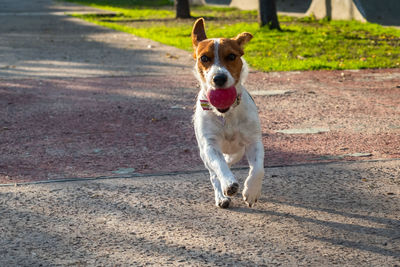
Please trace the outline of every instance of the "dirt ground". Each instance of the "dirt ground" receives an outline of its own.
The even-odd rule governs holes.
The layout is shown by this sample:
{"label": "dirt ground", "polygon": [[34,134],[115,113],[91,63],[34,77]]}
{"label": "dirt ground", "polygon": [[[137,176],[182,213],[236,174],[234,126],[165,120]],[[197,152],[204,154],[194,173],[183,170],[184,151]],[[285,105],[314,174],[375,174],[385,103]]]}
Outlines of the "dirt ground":
{"label": "dirt ground", "polygon": [[[259,108],[265,149],[266,174],[261,198],[254,209],[246,207],[239,196],[234,197],[232,208],[225,211],[214,206],[212,187],[199,157],[191,122],[195,97],[198,87],[192,73],[192,61],[189,53],[150,41],[96,26],[64,15],[66,11],[92,11],[96,10],[47,0],[19,1],[4,0],[0,6],[0,123],[0,266],[165,266],[299,266],[400,266],[400,69],[374,70],[260,73],[251,71],[247,84]],[[247,172],[242,161],[234,172],[242,184]]]}

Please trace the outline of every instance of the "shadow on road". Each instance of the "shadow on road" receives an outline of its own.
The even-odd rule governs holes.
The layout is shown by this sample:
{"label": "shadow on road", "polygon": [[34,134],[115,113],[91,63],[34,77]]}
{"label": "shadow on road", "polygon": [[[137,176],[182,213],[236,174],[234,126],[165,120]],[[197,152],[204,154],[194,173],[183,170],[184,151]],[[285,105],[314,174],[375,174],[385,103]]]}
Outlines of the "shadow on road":
{"label": "shadow on road", "polygon": [[[166,263],[215,264],[223,262],[227,264],[255,265],[276,263],[287,264],[326,264],[330,263],[355,265],[367,262],[373,265],[383,262],[390,264],[397,262],[400,256],[399,241],[398,197],[383,194],[391,182],[391,168],[396,167],[389,161],[368,169],[366,163],[314,165],[294,167],[268,169],[263,189],[263,196],[254,209],[247,208],[239,197],[233,198],[233,208],[225,210],[214,207],[212,187],[206,173],[169,176],[68,183],[57,183],[18,188],[0,188],[0,196],[3,215],[0,220],[7,234],[0,239],[1,247],[6,249],[2,261],[21,264],[50,262],[54,264],[139,264],[148,263],[159,264]],[[247,172],[235,171],[242,183]],[[19,246],[18,255],[10,247]],[[363,182],[360,177],[372,182]],[[371,189],[371,183],[377,186]]]}

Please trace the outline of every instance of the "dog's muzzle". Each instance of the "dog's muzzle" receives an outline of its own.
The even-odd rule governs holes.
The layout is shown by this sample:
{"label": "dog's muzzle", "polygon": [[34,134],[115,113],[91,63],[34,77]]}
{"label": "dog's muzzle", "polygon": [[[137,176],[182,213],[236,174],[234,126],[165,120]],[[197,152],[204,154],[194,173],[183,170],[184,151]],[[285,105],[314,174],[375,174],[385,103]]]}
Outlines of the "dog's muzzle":
{"label": "dog's muzzle", "polygon": [[222,88],[224,86],[228,79],[227,75],[223,73],[218,73],[220,74],[216,74],[213,78],[213,82],[216,87]]}

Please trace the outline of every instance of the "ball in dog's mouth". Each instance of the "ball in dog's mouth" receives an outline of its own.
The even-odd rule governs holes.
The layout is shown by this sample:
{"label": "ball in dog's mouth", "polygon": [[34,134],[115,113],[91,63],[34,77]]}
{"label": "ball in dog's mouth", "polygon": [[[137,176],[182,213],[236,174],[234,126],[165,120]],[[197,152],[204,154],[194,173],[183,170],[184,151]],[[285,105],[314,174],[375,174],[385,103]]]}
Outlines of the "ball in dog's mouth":
{"label": "ball in dog's mouth", "polygon": [[232,86],[228,88],[220,88],[212,90],[208,90],[207,95],[208,100],[212,106],[213,105],[216,108],[222,113],[223,113],[229,110],[230,106],[234,103],[237,97],[237,92],[235,87],[233,86]]}

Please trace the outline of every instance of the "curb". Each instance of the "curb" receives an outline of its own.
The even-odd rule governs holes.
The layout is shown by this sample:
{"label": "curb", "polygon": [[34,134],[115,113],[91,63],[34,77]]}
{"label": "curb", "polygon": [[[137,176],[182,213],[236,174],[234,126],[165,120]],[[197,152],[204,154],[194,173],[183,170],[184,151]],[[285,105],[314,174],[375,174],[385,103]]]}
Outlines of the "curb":
{"label": "curb", "polygon": [[[208,173],[208,170],[204,169],[203,170],[183,171],[168,172],[150,173],[146,174],[134,173],[129,175],[109,176],[87,177],[81,177],[83,178],[75,177],[46,180],[27,182],[4,184],[0,184],[0,187],[12,187],[33,185],[58,183],[90,181],[99,180],[128,179],[134,178],[157,177],[169,176],[191,174],[204,173]],[[382,159],[366,160],[344,161],[317,162],[313,163],[305,163],[282,165],[264,166],[264,169],[286,168],[306,166],[333,165],[331,164],[343,164],[348,165],[352,164],[367,163],[386,162],[399,161],[400,163],[400,158],[395,158],[391,159]],[[237,171],[250,169],[246,166],[236,167],[230,169],[236,171]]]}

